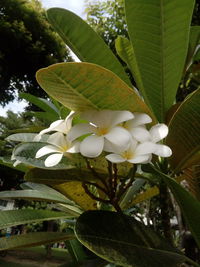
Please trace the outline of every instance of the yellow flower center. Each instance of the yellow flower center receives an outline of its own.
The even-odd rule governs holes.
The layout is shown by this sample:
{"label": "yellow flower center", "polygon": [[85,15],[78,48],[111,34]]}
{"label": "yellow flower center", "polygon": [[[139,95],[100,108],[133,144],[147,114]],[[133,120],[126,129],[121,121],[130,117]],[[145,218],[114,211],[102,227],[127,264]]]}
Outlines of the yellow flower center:
{"label": "yellow flower center", "polygon": [[97,135],[100,136],[107,134],[109,131],[108,127],[97,127],[96,132]]}
{"label": "yellow flower center", "polygon": [[61,147],[60,148],[60,152],[64,153],[65,152],[70,148],[69,144],[67,144]]}
{"label": "yellow flower center", "polygon": [[133,158],[134,156],[134,154],[130,151],[124,151],[121,155],[122,157],[128,160]]}

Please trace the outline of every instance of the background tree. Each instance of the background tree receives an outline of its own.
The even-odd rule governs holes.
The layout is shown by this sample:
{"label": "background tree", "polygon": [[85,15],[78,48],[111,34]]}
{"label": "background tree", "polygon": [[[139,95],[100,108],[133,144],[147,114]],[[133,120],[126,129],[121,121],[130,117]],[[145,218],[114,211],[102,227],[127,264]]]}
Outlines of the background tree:
{"label": "background tree", "polygon": [[13,100],[15,96],[15,89],[19,92],[27,92],[32,93],[35,95],[44,96],[44,92],[40,90],[35,78],[35,73],[39,68],[44,67],[57,62],[72,60],[65,45],[58,35],[52,29],[46,18],[45,11],[41,6],[40,2],[36,0],[0,0],[0,34],[1,38],[0,47],[0,104],[4,105]]}

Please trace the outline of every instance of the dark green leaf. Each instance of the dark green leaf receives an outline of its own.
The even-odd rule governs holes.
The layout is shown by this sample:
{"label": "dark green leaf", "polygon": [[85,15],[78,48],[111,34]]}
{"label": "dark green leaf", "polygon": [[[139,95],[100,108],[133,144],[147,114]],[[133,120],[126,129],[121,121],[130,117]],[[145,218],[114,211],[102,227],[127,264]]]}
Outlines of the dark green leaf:
{"label": "dark green leaf", "polygon": [[59,219],[72,217],[72,216],[62,212],[58,212],[47,210],[36,210],[25,209],[21,210],[15,210],[1,211],[0,214],[0,229],[4,229],[5,228],[28,223],[45,221],[50,220],[55,220]]}
{"label": "dark green leaf", "polygon": [[200,230],[199,226],[200,218],[200,202],[196,199],[187,191],[179,184],[173,179],[166,175],[162,173],[151,165],[148,165],[148,168],[144,170],[151,172],[158,177],[157,178],[161,180],[161,179],[165,182],[172,192],[175,198],[181,209],[183,215],[189,227],[189,228],[193,235],[199,247],[200,247]]}
{"label": "dark green leaf", "polygon": [[199,155],[200,147],[200,89],[198,89],[185,99],[185,100],[177,109],[169,123],[169,133],[166,139],[166,143],[171,148],[173,153],[169,160],[172,166],[176,172],[187,167],[189,167],[195,164],[198,164],[200,160],[200,153]]}
{"label": "dark green leaf", "polygon": [[178,250],[170,246],[163,238],[159,236],[151,229],[145,226],[133,218],[122,214],[106,211],[89,211],[84,213],[78,218],[75,229],[75,232],[80,242],[99,256],[109,261],[122,266],[147,267],[153,267],[157,266],[168,267],[176,266],[185,260],[185,256],[181,254]]}
{"label": "dark green leaf", "polygon": [[72,234],[56,232],[37,232],[35,233],[31,233],[19,235],[15,235],[8,238],[6,237],[0,238],[0,250],[4,250],[22,248],[37,246],[47,244],[59,242],[72,239],[74,238],[74,235]]}

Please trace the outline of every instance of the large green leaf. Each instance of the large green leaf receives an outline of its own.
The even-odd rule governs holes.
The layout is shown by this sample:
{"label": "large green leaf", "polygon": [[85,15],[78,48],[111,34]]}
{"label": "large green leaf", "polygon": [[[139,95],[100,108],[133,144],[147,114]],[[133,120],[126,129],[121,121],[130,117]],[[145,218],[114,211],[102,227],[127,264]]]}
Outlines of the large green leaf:
{"label": "large green leaf", "polygon": [[[33,133],[15,133],[17,134],[13,134],[7,137],[6,140],[8,141],[23,142],[33,142],[34,138],[37,134]],[[50,135],[45,135],[47,134],[43,135],[42,136],[40,141],[43,142],[47,141],[47,140],[49,136]]]}
{"label": "large green leaf", "polygon": [[171,158],[170,156],[170,161],[173,168],[177,171],[198,163],[200,159],[200,154],[198,153],[200,150],[200,89],[198,89],[185,99],[186,100],[182,103],[174,114],[169,124],[169,133],[167,137],[166,142],[171,148],[173,152]]}
{"label": "large green leaf", "polygon": [[94,109],[129,110],[133,112],[135,111],[148,113],[151,117],[154,117],[147,106],[132,88],[128,87],[121,79],[112,72],[95,64],[87,63],[59,63],[40,70],[37,73],[36,77],[39,84],[46,92],[64,105],[72,110],[79,111]]}
{"label": "large green leaf", "polygon": [[34,232],[36,233],[31,233],[19,235],[15,235],[8,238],[6,237],[0,238],[0,251],[3,250],[31,247],[36,246],[52,243],[61,242],[61,241],[70,240],[74,238],[74,236],[72,233],[68,234],[69,233],[53,232]]}
{"label": "large green leaf", "polygon": [[25,209],[21,209],[23,210],[13,210],[1,211],[0,214],[0,229],[2,229],[22,224],[26,224],[28,223],[45,221],[50,220],[54,220],[73,217],[72,216],[66,213],[47,210],[40,210],[34,209],[36,210]]}
{"label": "large green leaf", "polygon": [[[54,184],[59,184],[71,181],[86,181],[97,180],[97,177],[94,176],[91,171],[90,171],[86,169],[80,169],[76,168],[72,168],[65,170],[48,170],[36,168],[29,170],[25,175],[25,180],[27,181],[36,182],[53,185]],[[102,178],[106,179],[108,175],[104,174],[98,173]]]}
{"label": "large green leaf", "polygon": [[192,14],[195,1],[193,0],[175,0],[171,1],[167,0],[125,0],[125,5],[129,36],[133,46],[135,58],[135,61],[139,70],[139,74],[134,77],[136,79],[137,85],[143,94],[145,101],[149,104],[156,115],[159,121],[164,121],[167,110],[171,107],[174,102],[177,90],[182,74],[188,49],[189,33]]}
{"label": "large green leaf", "polygon": [[139,79],[141,78],[135,55],[134,52],[131,42],[127,38],[120,36],[118,36],[115,42],[115,44],[116,50],[121,59],[126,63],[130,70],[133,75],[134,79],[137,81],[137,85],[143,84],[141,83],[143,82]]}
{"label": "large green leaf", "polygon": [[193,58],[196,53],[199,49],[197,49],[197,45],[199,44],[200,36],[200,26],[191,26],[190,30],[189,45],[188,52],[187,56],[185,69],[189,68],[189,67],[193,62]]}
{"label": "large green leaf", "polygon": [[43,191],[35,190],[18,190],[14,191],[6,191],[0,192],[0,199],[22,199],[31,200],[42,201],[55,202],[68,204],[71,203],[68,199],[64,197],[65,196],[60,197],[55,194],[50,193],[46,194],[45,195]]}
{"label": "large green leaf", "polygon": [[155,233],[152,229],[147,227],[132,217],[127,216],[121,213],[117,213],[106,211],[89,211],[84,213],[78,218],[75,229],[75,233],[80,242],[99,256],[109,261],[121,266],[148,267],[160,266],[165,267],[177,266],[177,264],[185,261],[185,257],[176,249],[172,247],[161,237]]}
{"label": "large green leaf", "polygon": [[22,172],[26,172],[28,170],[27,166],[23,165],[25,164],[20,164],[14,167],[13,165],[13,161],[11,161],[10,157],[8,158],[0,157],[0,165],[1,165],[14,169],[16,169]]}
{"label": "large green leaf", "polygon": [[21,93],[18,95],[22,98],[23,98],[32,103],[43,110],[44,111],[48,112],[50,114],[54,114],[55,119],[57,118],[58,120],[59,116],[59,111],[55,105],[51,102],[45,99],[37,97],[28,93]]}
{"label": "large green leaf", "polygon": [[144,170],[153,173],[160,181],[161,179],[165,182],[172,192],[176,200],[179,205],[185,220],[189,227],[189,228],[193,235],[199,247],[200,247],[200,230],[199,226],[200,218],[200,203],[197,199],[192,196],[192,194],[187,191],[178,183],[175,180],[168,176],[162,173],[151,165],[147,166],[146,166]]}
{"label": "large green leaf", "polygon": [[81,18],[70,11],[64,9],[58,8],[50,8],[47,12],[48,19],[55,29],[66,43],[71,49],[79,58],[80,60],[97,64],[102,66],[112,71],[128,84],[131,85],[130,81],[122,66],[111,50],[97,33],[84,21]]}
{"label": "large green leaf", "polygon": [[82,185],[82,182],[78,181],[73,181],[69,182],[57,185],[53,185],[53,187],[64,195],[68,198],[74,202],[84,210],[92,210],[97,209],[97,201],[93,199],[89,196],[86,193]]}

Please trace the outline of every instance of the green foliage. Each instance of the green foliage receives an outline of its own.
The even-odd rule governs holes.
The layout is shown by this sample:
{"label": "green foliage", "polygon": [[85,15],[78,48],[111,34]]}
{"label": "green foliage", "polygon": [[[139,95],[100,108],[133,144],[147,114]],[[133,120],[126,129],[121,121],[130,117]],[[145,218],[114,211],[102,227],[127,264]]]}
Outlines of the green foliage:
{"label": "green foliage", "polygon": [[15,95],[12,91],[17,90],[21,92],[26,92],[33,93],[36,95],[45,95],[39,88],[35,80],[35,73],[38,68],[44,67],[57,62],[67,60],[71,60],[68,51],[60,38],[52,29],[45,16],[45,11],[38,2],[26,0],[1,0],[0,5],[0,10],[1,14],[0,19],[0,33],[1,37],[0,50],[0,81],[1,92],[0,103],[5,104],[14,99]]}
{"label": "green foliage", "polygon": [[199,133],[200,125],[200,89],[198,89],[185,99],[185,100],[179,107],[172,118],[169,124],[169,134],[167,137],[167,144],[171,147],[173,151],[173,156],[169,159],[175,171],[179,171],[186,168],[199,163],[200,158],[198,154],[200,147],[200,137]]}
{"label": "green foliage", "polygon": [[163,238],[157,235],[152,229],[148,228],[133,218],[122,214],[105,211],[89,211],[82,214],[77,221],[75,231],[78,238],[83,244],[98,255],[107,260],[121,266],[158,266],[162,264],[163,267],[176,266],[185,260],[185,256],[165,242]]}
{"label": "green foliage", "polygon": [[97,65],[86,63],[60,63],[38,71],[37,74],[37,80],[41,87],[50,95],[67,107],[76,111],[82,111],[92,109],[102,109],[125,110],[144,112],[154,118],[152,113],[139,96],[118,77],[112,72]]}
{"label": "green foliage", "polygon": [[112,71],[116,74],[123,80],[130,85],[130,82],[123,69],[117,59],[99,36],[95,32],[92,28],[79,17],[71,12],[67,10],[56,8],[52,8],[47,11],[48,18],[51,23],[66,43],[79,58],[81,61],[85,61],[100,65]]}
{"label": "green foliage", "polygon": [[66,233],[54,232],[37,232],[35,233],[31,233],[14,236],[8,237],[10,238],[5,237],[1,238],[0,241],[0,250],[16,249],[19,248],[30,247],[53,243],[67,240],[75,238],[74,237],[74,235]]}
{"label": "green foliage", "polygon": [[137,1],[126,0],[126,15],[129,35],[133,48],[135,57],[134,62],[137,62],[137,66],[139,70],[139,76],[134,77],[138,87],[141,91],[146,102],[151,107],[159,121],[164,122],[166,112],[171,106],[174,103],[177,90],[182,74],[188,47],[188,38],[194,2],[190,0],[169,2],[167,1],[160,2],[160,0],[148,3],[145,1]]}
{"label": "green foliage", "polygon": [[[168,187],[180,208],[184,218],[198,245],[200,246],[199,217],[200,203],[177,182],[188,177],[188,167],[192,167],[191,177],[198,176],[199,153],[200,149],[199,128],[200,130],[199,89],[191,94],[180,104],[174,106],[178,86],[183,74],[190,72],[193,65],[195,52],[199,42],[199,29],[190,26],[194,1],[184,0],[167,1],[153,0],[125,0],[125,10],[130,39],[120,36],[116,42],[116,49],[121,59],[125,62],[132,73],[142,96],[130,86],[122,66],[90,27],[73,13],[57,8],[48,10],[48,18],[63,39],[83,61],[90,62],[54,64],[37,72],[37,79],[42,88],[54,99],[53,104],[29,95],[23,96],[44,110],[44,113],[35,113],[35,116],[45,116],[45,112],[50,114],[49,120],[59,118],[62,108],[58,101],[66,107],[77,112],[74,123],[80,122],[79,112],[87,110],[128,110],[132,112],[148,113],[153,119],[152,126],[158,121],[169,123],[169,135],[163,142],[171,147],[174,153],[170,159],[153,156],[151,165],[145,165],[142,173],[134,163],[117,164],[105,161],[105,153],[94,159],[87,159],[78,154],[63,153],[64,157],[60,163],[50,168],[46,167],[44,161],[47,156],[36,159],[36,152],[46,144],[46,136],[39,142],[33,142],[33,134],[14,134],[7,139],[11,142],[23,142],[15,147],[13,154],[16,160],[29,167],[25,174],[25,181],[38,182],[22,184],[23,190],[9,193],[5,192],[0,193],[0,198],[19,198],[33,200],[52,201],[53,207],[63,212],[44,211],[38,210],[34,213],[27,210],[22,210],[2,213],[2,226],[67,217],[76,219],[67,222],[71,225],[75,225],[75,234],[79,241],[97,255],[109,262],[122,266],[178,266],[186,261],[194,266],[199,266],[172,245],[176,237],[172,235],[170,219],[174,216],[174,210],[170,202]],[[122,1],[108,2],[112,9],[120,8]],[[156,148],[169,149],[159,143]],[[151,228],[157,229],[164,236],[161,236]],[[6,248],[16,247],[11,243]],[[11,240],[15,243],[18,237]],[[155,200],[151,198],[159,194]],[[166,134],[161,132],[161,136]]]}
{"label": "green foliage", "polygon": [[1,217],[0,229],[4,229],[5,228],[22,224],[27,224],[27,223],[44,221],[49,220],[55,220],[63,218],[68,218],[72,217],[72,216],[62,212],[59,212],[47,210],[39,210],[24,209],[20,210],[15,210],[1,211],[0,217]]}

